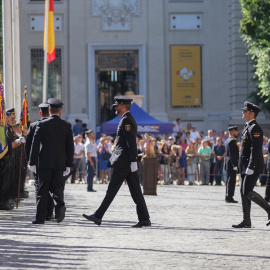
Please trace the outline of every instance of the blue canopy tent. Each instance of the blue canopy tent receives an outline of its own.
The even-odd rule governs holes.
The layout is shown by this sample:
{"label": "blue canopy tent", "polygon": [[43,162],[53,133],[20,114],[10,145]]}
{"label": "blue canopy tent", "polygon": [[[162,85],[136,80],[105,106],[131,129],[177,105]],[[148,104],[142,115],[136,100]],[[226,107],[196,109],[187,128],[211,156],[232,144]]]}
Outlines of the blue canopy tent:
{"label": "blue canopy tent", "polygon": [[[173,124],[168,122],[163,122],[158,120],[154,118],[148,114],[134,102],[133,102],[131,106],[131,110],[130,111],[137,123],[137,133],[140,134],[148,133],[153,134],[171,134],[173,129]],[[111,120],[97,125],[97,137],[99,138],[101,133],[110,134],[116,134],[117,132],[117,127],[119,122],[120,116],[118,116]]]}

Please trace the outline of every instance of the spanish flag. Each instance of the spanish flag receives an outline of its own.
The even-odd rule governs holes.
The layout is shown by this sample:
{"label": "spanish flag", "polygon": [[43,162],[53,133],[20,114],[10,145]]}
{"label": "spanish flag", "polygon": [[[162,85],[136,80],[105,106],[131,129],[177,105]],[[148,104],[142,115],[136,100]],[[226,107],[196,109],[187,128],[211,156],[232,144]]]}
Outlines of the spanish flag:
{"label": "spanish flag", "polygon": [[[45,3],[45,10],[44,29],[44,50],[45,52],[46,36],[46,30],[47,32],[47,62],[52,62],[54,59],[55,61],[55,42],[54,23],[54,17],[53,19],[54,11],[54,2],[53,0],[46,0]],[[46,15],[46,7],[47,1],[49,1],[48,15],[47,13]],[[48,26],[48,28],[45,27]]]}

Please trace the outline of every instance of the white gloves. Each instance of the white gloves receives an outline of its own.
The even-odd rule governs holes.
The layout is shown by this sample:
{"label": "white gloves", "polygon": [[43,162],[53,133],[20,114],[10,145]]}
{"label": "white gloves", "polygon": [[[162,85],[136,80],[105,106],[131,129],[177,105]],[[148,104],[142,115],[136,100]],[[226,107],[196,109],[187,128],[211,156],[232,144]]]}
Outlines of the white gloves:
{"label": "white gloves", "polygon": [[134,172],[138,170],[138,167],[137,162],[131,162],[130,169],[131,167],[131,172]]}
{"label": "white gloves", "polygon": [[245,172],[245,174],[250,175],[252,175],[254,172],[254,170],[252,170],[248,168],[247,168]]}
{"label": "white gloves", "polygon": [[67,169],[63,172],[63,176],[67,176],[70,172],[70,168],[68,167],[65,168]]}
{"label": "white gloves", "polygon": [[20,137],[20,138],[15,140],[16,143],[20,144],[21,143],[25,143],[26,139],[25,141],[25,137]]}
{"label": "white gloves", "polygon": [[33,172],[34,173],[36,173],[36,165],[30,166],[29,164],[28,166],[29,170]]}
{"label": "white gloves", "polygon": [[233,166],[233,170],[238,171],[236,170],[238,169],[236,165],[234,168]]}

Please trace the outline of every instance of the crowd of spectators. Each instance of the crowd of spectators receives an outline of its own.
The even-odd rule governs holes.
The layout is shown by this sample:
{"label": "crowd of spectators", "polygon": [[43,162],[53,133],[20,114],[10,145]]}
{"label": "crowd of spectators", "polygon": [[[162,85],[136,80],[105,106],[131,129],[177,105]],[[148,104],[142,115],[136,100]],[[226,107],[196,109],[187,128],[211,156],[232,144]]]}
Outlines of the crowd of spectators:
{"label": "crowd of spectators", "polygon": [[[184,128],[180,118],[173,122],[173,133],[171,134],[137,135],[138,163],[138,173],[141,184],[143,183],[143,168],[144,158],[147,153],[147,147],[149,147],[149,140],[154,146],[154,155],[157,159],[158,175],[157,183],[167,185],[173,184],[182,185],[224,185],[226,181],[225,161],[226,157],[225,146],[225,142],[229,136],[228,131],[219,130],[218,132],[212,129],[207,130],[206,134],[202,131],[197,131],[196,127],[190,123],[186,123],[186,128]],[[73,128],[75,149],[74,158],[74,166],[71,178],[71,183],[85,183],[85,150],[84,146],[85,140],[84,133],[87,129],[80,120],[76,120],[76,123]],[[110,179],[110,169],[106,166],[109,158],[112,153],[115,137],[112,135],[101,134],[101,137],[96,141],[97,161],[96,168],[95,183],[107,184]],[[268,147],[269,143],[268,138],[264,136],[263,151],[265,159],[265,164],[268,154]],[[266,177],[263,173],[260,178],[261,186],[266,184]],[[239,137],[239,148],[240,146],[240,135]]]}

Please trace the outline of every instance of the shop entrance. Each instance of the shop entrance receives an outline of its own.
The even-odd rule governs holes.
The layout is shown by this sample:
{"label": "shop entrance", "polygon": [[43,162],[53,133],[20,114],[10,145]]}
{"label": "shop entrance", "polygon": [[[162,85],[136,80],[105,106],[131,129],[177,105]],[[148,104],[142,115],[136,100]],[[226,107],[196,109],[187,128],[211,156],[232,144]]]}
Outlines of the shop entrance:
{"label": "shop entrance", "polygon": [[130,95],[136,95],[140,93],[138,87],[139,83],[138,60],[138,50],[114,50],[100,51],[96,50],[95,53],[96,81],[97,96],[97,122],[100,123],[108,121],[115,117],[115,112],[111,107],[114,102],[114,96],[129,94]]}

